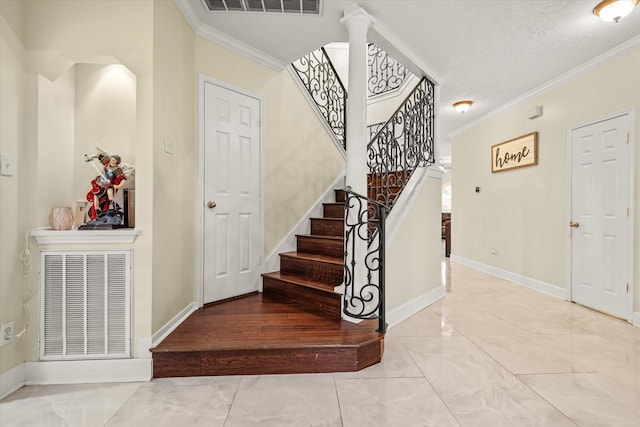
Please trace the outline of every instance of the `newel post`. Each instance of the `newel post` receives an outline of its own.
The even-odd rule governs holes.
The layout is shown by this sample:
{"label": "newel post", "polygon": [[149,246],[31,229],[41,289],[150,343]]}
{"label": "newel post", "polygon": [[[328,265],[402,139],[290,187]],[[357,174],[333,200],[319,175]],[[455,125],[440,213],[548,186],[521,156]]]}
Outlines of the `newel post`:
{"label": "newel post", "polygon": [[[367,31],[376,22],[366,11],[357,5],[350,8],[346,8],[344,16],[340,22],[346,26],[348,31],[349,51],[349,78],[348,82],[349,96],[347,101],[346,168],[346,185],[355,192],[367,196],[367,150],[368,140],[366,128],[367,122]],[[369,281],[367,268],[365,262],[367,251],[367,240],[353,234],[351,242],[346,238],[347,250],[350,260],[353,264],[352,268],[353,276],[351,280],[352,286],[349,290],[345,290],[345,298],[359,294]],[[360,220],[359,216],[367,213],[361,211],[357,205],[347,207],[346,218],[346,224],[357,224]]]}

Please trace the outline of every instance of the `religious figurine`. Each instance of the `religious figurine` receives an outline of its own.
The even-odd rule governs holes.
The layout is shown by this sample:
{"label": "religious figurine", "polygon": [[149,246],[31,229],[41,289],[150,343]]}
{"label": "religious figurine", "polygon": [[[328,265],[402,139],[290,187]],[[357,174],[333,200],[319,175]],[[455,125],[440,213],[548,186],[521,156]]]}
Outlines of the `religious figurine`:
{"label": "religious figurine", "polygon": [[98,159],[102,165],[102,170],[93,164],[99,174],[96,178],[91,181],[91,190],[87,193],[86,198],[92,204],[89,210],[89,215],[91,219],[88,225],[103,224],[121,225],[123,216],[123,210],[115,200],[116,193],[133,174],[133,166],[122,164],[120,155],[112,155],[98,147],[98,154],[91,156],[85,155],[85,161],[90,162],[95,159]]}

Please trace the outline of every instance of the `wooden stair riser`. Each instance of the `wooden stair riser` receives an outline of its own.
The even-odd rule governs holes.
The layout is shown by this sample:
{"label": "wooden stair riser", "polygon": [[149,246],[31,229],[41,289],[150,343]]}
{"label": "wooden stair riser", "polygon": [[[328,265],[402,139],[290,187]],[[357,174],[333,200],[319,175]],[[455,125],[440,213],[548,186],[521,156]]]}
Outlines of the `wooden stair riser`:
{"label": "wooden stair riser", "polygon": [[324,238],[321,236],[317,236],[297,235],[297,252],[304,252],[312,254],[316,254],[340,257],[344,256],[344,239],[332,239]]}
{"label": "wooden stair riser", "polygon": [[301,348],[245,350],[223,350],[192,352],[176,352],[154,353],[153,358],[153,378],[200,376],[250,375],[351,372],[357,371],[381,361],[383,350],[383,339],[381,338],[358,346],[312,346]]}
{"label": "wooden stair riser", "polygon": [[340,218],[344,219],[345,215],[345,207],[344,202],[340,203],[327,203],[323,204],[323,218]]}
{"label": "wooden stair riser", "polygon": [[346,199],[346,194],[344,190],[342,189],[335,189],[334,191],[335,197],[335,201],[340,203],[344,203]]}
{"label": "wooden stair riser", "polygon": [[295,257],[281,255],[280,262],[280,272],[295,274],[307,278],[321,281],[334,286],[338,286],[343,283],[344,271],[344,265],[312,260],[303,259]]}
{"label": "wooden stair riser", "polygon": [[316,235],[333,236],[340,237],[344,235],[344,219],[322,218],[311,218],[311,234]]}
{"label": "wooden stair riser", "polygon": [[340,320],[341,318],[341,295],[334,293],[296,285],[282,280],[265,276],[263,279],[263,292],[271,298],[276,297],[285,300],[289,303],[306,310],[314,312]]}

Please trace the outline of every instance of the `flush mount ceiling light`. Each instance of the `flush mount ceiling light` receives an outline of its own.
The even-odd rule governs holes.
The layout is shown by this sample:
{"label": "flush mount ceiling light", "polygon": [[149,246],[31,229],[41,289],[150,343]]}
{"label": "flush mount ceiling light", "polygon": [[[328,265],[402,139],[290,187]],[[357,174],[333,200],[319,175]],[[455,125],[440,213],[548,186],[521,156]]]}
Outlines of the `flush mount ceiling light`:
{"label": "flush mount ceiling light", "polygon": [[463,100],[465,101],[460,101],[453,104],[453,106],[457,112],[463,114],[467,111],[469,110],[473,103],[472,101],[468,100]]}
{"label": "flush mount ceiling light", "polygon": [[594,8],[593,13],[601,18],[605,22],[613,22],[617,23],[621,19],[631,13],[640,0],[603,0]]}

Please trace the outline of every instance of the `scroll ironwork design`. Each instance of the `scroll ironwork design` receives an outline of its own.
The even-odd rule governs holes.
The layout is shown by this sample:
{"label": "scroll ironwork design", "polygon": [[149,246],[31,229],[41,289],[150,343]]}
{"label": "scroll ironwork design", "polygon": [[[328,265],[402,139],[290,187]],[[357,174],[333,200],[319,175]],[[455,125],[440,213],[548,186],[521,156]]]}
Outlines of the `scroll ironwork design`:
{"label": "scroll ironwork design", "polygon": [[408,182],[411,175],[416,168],[429,166],[434,163],[434,128],[435,116],[434,111],[435,85],[426,78],[423,78],[391,117],[372,139],[368,145],[367,159],[370,172],[368,183],[368,196],[390,208],[397,197]]}
{"label": "scroll ironwork design", "polygon": [[383,50],[375,44],[371,43],[368,45],[367,56],[368,73],[369,77],[367,83],[369,96],[374,96],[379,95],[399,89],[411,74],[409,70],[392,58]]}
{"label": "scroll ironwork design", "polygon": [[388,208],[382,204],[357,193],[347,187],[345,205],[346,209],[345,232],[345,283],[343,312],[348,316],[359,319],[378,319],[378,332],[385,333],[387,327],[385,319],[385,235],[384,228]]}
{"label": "scroll ironwork design", "polygon": [[340,143],[346,148],[346,112],[347,92],[324,48],[321,48],[304,56],[291,64],[293,68],[317,106],[322,115]]}

